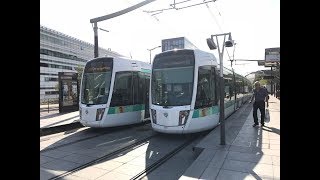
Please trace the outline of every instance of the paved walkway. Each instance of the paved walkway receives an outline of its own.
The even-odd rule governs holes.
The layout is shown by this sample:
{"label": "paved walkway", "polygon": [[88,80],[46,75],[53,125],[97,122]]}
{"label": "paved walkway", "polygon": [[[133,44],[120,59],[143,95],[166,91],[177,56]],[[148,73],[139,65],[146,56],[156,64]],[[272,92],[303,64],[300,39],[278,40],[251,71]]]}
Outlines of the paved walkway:
{"label": "paved walkway", "polygon": [[[47,110],[48,106],[48,104],[42,104],[44,105],[40,105],[40,110]],[[49,109],[54,108],[59,108],[59,104],[49,104]]]}
{"label": "paved walkway", "polygon": [[79,111],[72,112],[68,113],[59,113],[59,105],[57,104],[52,104],[54,105],[49,105],[49,114],[48,111],[47,106],[43,105],[40,106],[40,128],[46,128],[50,127],[63,125],[68,124],[79,121]]}
{"label": "paved walkway", "polygon": [[220,144],[220,127],[218,127],[208,134],[199,144],[194,147],[196,152],[200,152],[199,156],[180,178],[184,180],[187,179],[229,180],[256,179],[265,179],[269,180],[274,179],[280,179],[280,100],[270,95],[269,106],[266,112],[269,116],[270,122],[265,124],[265,127],[252,127],[253,123],[252,110],[252,104],[246,104],[226,121],[225,125],[226,129],[226,145],[222,146]]}

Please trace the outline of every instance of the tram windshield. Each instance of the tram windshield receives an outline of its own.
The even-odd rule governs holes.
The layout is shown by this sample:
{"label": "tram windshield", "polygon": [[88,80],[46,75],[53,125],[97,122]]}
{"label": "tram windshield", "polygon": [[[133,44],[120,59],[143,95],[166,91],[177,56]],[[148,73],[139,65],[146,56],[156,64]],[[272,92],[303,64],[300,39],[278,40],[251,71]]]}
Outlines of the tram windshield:
{"label": "tram windshield", "polygon": [[161,54],[156,56],[154,60],[153,66],[151,88],[152,104],[163,106],[175,106],[190,105],[191,103],[193,89],[194,69],[194,56],[193,51],[189,50],[182,50],[180,51],[174,51]]}
{"label": "tram windshield", "polygon": [[85,66],[82,83],[81,91],[81,103],[89,105],[103,104],[107,103],[108,98],[110,89],[110,85],[112,72],[113,62],[112,58],[100,58],[102,59],[98,59],[88,62],[86,66]]}

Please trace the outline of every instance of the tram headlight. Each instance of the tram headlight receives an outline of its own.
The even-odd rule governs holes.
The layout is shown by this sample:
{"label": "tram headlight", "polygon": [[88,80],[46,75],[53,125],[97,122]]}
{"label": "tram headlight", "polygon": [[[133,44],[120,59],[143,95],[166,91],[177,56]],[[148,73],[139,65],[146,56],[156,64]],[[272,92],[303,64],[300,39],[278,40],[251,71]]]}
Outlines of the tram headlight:
{"label": "tram headlight", "polygon": [[185,125],[187,121],[189,114],[190,110],[186,110],[184,111],[180,111],[179,114],[179,125]]}
{"label": "tram headlight", "polygon": [[96,121],[101,121],[105,111],[105,108],[99,108],[98,110],[97,108],[96,117]]}
{"label": "tram headlight", "polygon": [[152,117],[152,121],[155,125],[156,123],[156,110],[152,109],[151,110]]}

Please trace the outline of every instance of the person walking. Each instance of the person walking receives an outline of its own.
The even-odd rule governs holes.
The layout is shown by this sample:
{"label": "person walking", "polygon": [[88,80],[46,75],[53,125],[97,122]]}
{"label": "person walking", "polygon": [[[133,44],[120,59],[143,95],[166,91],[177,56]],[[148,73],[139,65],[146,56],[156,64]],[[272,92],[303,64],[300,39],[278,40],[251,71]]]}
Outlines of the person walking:
{"label": "person walking", "polygon": [[253,127],[259,125],[258,120],[257,114],[257,110],[259,109],[261,114],[261,126],[264,126],[265,110],[265,102],[268,102],[268,93],[266,88],[261,87],[260,83],[257,80],[254,84],[255,88],[253,91],[253,95],[250,101],[250,104],[254,99],[253,108],[253,114],[254,122]]}

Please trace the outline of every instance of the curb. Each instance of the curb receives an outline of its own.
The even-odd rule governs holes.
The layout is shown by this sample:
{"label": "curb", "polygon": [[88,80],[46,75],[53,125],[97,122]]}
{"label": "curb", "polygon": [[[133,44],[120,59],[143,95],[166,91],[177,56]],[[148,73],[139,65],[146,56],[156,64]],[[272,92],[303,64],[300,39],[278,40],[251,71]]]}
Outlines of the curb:
{"label": "curb", "polygon": [[45,128],[40,128],[40,137],[62,132],[75,129],[79,128],[84,127],[80,122],[72,122],[74,123],[67,124],[56,126]]}

